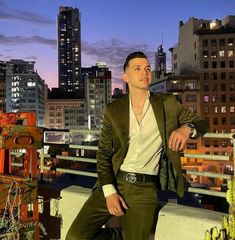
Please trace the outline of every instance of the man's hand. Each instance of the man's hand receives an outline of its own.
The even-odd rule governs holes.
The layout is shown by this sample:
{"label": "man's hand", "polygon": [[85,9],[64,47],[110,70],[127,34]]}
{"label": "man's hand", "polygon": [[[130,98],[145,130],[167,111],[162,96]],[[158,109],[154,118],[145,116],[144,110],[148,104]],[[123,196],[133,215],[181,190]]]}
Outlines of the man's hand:
{"label": "man's hand", "polygon": [[185,125],[173,131],[170,136],[168,144],[168,147],[174,151],[182,151],[184,148],[190,136],[191,130],[187,125]]}
{"label": "man's hand", "polygon": [[111,215],[120,216],[124,215],[123,207],[125,209],[128,209],[128,207],[126,203],[122,197],[117,193],[114,193],[107,197],[106,198],[106,202],[108,210]]}

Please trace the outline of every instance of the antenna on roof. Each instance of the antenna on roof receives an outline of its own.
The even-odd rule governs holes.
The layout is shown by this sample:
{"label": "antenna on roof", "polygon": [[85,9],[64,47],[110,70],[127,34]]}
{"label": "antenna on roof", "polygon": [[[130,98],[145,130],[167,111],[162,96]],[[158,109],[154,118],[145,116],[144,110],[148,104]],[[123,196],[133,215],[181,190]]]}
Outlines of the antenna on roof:
{"label": "antenna on roof", "polygon": [[162,47],[163,45],[163,31],[161,32],[162,42]]}

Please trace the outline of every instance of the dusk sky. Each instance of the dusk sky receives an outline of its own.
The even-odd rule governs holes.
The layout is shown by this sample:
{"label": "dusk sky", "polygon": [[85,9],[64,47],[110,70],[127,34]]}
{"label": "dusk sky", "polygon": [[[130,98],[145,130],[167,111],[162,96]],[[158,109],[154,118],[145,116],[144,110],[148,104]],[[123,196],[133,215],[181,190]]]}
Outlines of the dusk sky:
{"label": "dusk sky", "polygon": [[83,67],[95,65],[97,61],[105,61],[113,73],[113,87],[122,87],[121,77],[122,75],[122,65],[127,54],[133,51],[140,50],[145,52],[150,59],[153,66],[154,53],[162,41],[162,32],[163,34],[163,44],[164,48],[167,53],[167,68],[170,69],[170,55],[168,49],[177,43],[179,26],[179,21],[182,20],[185,22],[191,17],[207,19],[213,20],[218,19],[222,19],[228,15],[235,15],[235,0],[163,0],[165,1],[154,0],[65,0],[0,0],[0,60],[21,59],[28,61],[32,60],[36,62],[35,67],[40,75],[50,87],[57,87],[58,83],[57,76],[57,15],[59,11],[59,6],[69,6],[79,8],[81,13],[82,64]]}

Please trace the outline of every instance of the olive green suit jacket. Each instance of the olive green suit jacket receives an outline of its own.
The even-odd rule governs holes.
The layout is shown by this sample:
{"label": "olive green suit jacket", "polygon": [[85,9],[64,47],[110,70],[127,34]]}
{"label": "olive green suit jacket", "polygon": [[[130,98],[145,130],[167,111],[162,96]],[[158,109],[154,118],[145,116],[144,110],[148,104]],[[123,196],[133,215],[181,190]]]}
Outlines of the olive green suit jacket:
{"label": "olive green suit jacket", "polygon": [[[183,196],[184,191],[183,184],[183,179],[181,171],[180,157],[179,152],[168,149],[167,142],[172,131],[187,123],[193,123],[197,132],[196,138],[202,136],[208,129],[208,125],[206,121],[182,107],[182,106],[175,98],[173,94],[154,93],[150,93],[150,103],[153,109],[163,143],[164,149],[160,159],[159,174],[159,187],[163,190],[169,190],[176,191],[179,196]],[[98,181],[96,186],[102,186],[108,184],[112,184],[116,187],[116,178],[128,150],[129,142],[129,95],[125,95],[125,96],[108,104],[105,113],[104,112],[103,125],[99,141],[97,155],[97,165]]]}

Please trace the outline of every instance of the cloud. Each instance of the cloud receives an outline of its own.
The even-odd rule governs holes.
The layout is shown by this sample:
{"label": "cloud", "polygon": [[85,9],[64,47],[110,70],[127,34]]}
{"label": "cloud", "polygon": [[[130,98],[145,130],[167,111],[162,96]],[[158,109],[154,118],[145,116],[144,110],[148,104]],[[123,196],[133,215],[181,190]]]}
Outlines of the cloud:
{"label": "cloud", "polygon": [[[151,49],[151,48],[152,47],[147,44],[138,43],[134,42],[128,42],[113,38],[113,39],[92,43],[86,42],[82,42],[82,52],[85,58],[87,56],[92,58],[97,61],[103,61],[107,63],[109,67],[112,72],[112,78],[114,83],[116,83],[120,84],[121,80],[121,76],[123,72],[122,68],[125,60],[126,56],[132,52],[137,51],[142,51],[147,55],[152,66],[153,66],[154,57],[154,53]],[[95,65],[95,62],[92,64]]]}
{"label": "cloud", "polygon": [[31,55],[33,56],[27,56],[26,59],[32,60],[36,61],[38,58],[39,57],[35,56]]}
{"label": "cloud", "polygon": [[0,0],[0,6],[1,4],[0,13],[0,19],[7,20],[17,20],[24,21],[32,23],[45,24],[55,24],[55,21],[52,20],[46,17],[35,12],[23,11],[9,6],[2,0]]}
{"label": "cloud", "polygon": [[50,39],[39,36],[32,36],[28,37],[20,36],[6,36],[2,34],[0,34],[0,44],[9,45],[19,45],[32,44],[34,43],[47,45],[55,49],[56,47],[57,41],[54,39]]}

